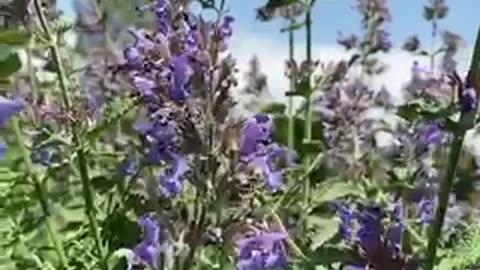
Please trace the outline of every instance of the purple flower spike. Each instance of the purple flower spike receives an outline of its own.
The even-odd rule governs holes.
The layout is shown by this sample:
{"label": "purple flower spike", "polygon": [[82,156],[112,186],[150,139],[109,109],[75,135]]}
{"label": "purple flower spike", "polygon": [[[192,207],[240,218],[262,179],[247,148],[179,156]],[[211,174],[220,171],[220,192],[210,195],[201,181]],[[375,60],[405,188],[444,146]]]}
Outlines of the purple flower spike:
{"label": "purple flower spike", "polygon": [[23,109],[23,105],[19,102],[15,100],[5,99],[7,98],[0,97],[0,126],[4,125],[13,115],[14,114],[19,112]]}
{"label": "purple flower spike", "polygon": [[252,270],[275,269],[281,269],[287,267],[288,261],[286,251],[283,241],[287,238],[288,234],[279,232],[260,232],[258,234],[241,239],[236,242],[237,252],[237,270]]}
{"label": "purple flower spike", "polygon": [[139,219],[138,224],[143,227],[143,239],[133,250],[136,259],[145,264],[146,264],[155,269],[157,269],[158,262],[161,250],[160,235],[160,230],[161,230],[159,222],[150,214],[148,214],[143,216]]}

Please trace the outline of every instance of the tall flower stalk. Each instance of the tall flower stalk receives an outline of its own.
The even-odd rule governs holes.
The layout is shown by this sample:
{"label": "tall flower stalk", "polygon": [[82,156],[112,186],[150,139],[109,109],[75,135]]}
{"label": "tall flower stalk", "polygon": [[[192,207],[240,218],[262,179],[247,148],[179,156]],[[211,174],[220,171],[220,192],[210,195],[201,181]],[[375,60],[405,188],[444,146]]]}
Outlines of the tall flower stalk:
{"label": "tall flower stalk", "polygon": [[[309,68],[308,73],[305,79],[308,85],[308,90],[305,96],[305,112],[304,116],[305,120],[304,131],[304,143],[308,144],[312,144],[312,117],[313,115],[311,83],[311,69],[313,64],[312,57],[312,18],[311,18],[313,6],[314,6],[315,0],[311,0],[307,8],[305,20],[306,28],[305,27],[306,39],[306,62]],[[303,190],[304,207],[308,206],[310,195],[310,177],[306,177],[304,181]],[[312,157],[307,154],[304,158],[304,167],[308,168],[312,162]]]}
{"label": "tall flower stalk", "polygon": [[[288,98],[287,110],[288,116],[288,146],[290,149],[294,149],[295,145],[294,146],[295,140],[295,125],[294,102],[294,97],[289,95]],[[288,30],[289,44],[289,64],[292,65],[294,61],[295,57],[294,52],[294,41],[295,43],[294,29],[291,27],[295,24],[295,20],[292,19],[290,22],[290,26]],[[295,88],[296,80],[295,74],[290,74],[290,87],[289,92],[295,92]]]}
{"label": "tall flower stalk", "polygon": [[[80,174],[81,181],[82,183],[83,195],[86,205],[85,211],[88,217],[91,233],[93,234],[97,251],[101,259],[103,267],[106,269],[105,260],[105,254],[100,234],[100,230],[96,218],[96,210],[93,190],[90,181],[86,154],[83,143],[78,130],[76,123],[70,119],[70,128],[74,146],[76,150],[77,160],[77,164]],[[39,18],[41,26],[46,37],[51,55],[55,64],[55,70],[58,77],[63,103],[65,109],[68,113],[72,113],[71,101],[69,95],[69,89],[67,76],[60,55],[56,36],[52,31],[47,21],[40,0],[34,0],[34,6]]]}

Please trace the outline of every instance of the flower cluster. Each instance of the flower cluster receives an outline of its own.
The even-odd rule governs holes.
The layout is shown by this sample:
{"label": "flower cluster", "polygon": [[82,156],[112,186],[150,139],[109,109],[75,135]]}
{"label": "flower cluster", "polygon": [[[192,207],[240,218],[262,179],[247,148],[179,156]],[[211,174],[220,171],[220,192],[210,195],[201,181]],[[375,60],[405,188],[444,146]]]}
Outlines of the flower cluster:
{"label": "flower cluster", "polygon": [[130,270],[134,265],[143,264],[153,268],[153,269],[157,269],[159,258],[160,260],[161,248],[161,227],[159,222],[155,218],[152,214],[147,214],[139,218],[138,223],[142,228],[143,232],[143,237],[142,241],[133,248],[133,253],[128,260],[128,269]]}
{"label": "flower cluster", "polygon": [[[14,114],[19,112],[23,109],[23,105],[19,102],[15,100],[8,99],[1,97],[0,98],[0,127],[4,125]],[[7,148],[6,144],[2,141],[0,141],[0,158],[3,158],[6,152]]]}
{"label": "flower cluster", "polygon": [[245,236],[236,242],[237,258],[237,263],[236,270],[256,270],[279,269],[285,268],[288,263],[286,249],[284,245],[284,242],[287,237],[287,233],[264,231],[260,231]]}
{"label": "flower cluster", "polygon": [[403,208],[401,204],[396,204],[391,211],[384,211],[381,207],[374,205],[360,205],[353,207],[343,202],[335,202],[333,205],[339,216],[341,221],[339,227],[339,231],[343,239],[352,244],[356,253],[353,260],[345,264],[348,269],[371,269],[370,266],[374,269],[418,269],[412,267],[413,263],[402,253],[401,244],[402,235],[405,229],[403,223]]}
{"label": "flower cluster", "polygon": [[266,180],[266,187],[271,191],[275,191],[282,186],[282,171],[276,163],[275,160],[283,157],[287,166],[292,165],[296,155],[288,149],[272,142],[272,121],[268,115],[264,114],[256,114],[244,124],[239,144],[240,146],[239,153],[241,161],[259,167],[262,171]]}
{"label": "flower cluster", "polygon": [[[225,16],[222,21],[217,24],[209,24],[189,13],[186,8],[177,3],[166,0],[158,0],[153,3],[137,9],[141,12],[152,12],[155,17],[155,29],[151,31],[131,28],[128,31],[134,39],[133,44],[124,50],[125,63],[121,65],[120,70],[126,71],[136,96],[141,100],[145,117],[134,127],[144,136],[147,146],[147,161],[151,164],[165,163],[167,167],[159,177],[159,192],[166,197],[171,197],[180,192],[182,185],[182,180],[189,167],[187,156],[180,151],[182,138],[178,136],[182,128],[182,123],[176,116],[176,112],[184,110],[193,110],[196,105],[194,99],[202,95],[207,81],[212,80],[211,63],[213,56],[209,55],[213,40],[219,45],[217,49],[222,50],[226,48],[226,42],[232,35],[232,29],[233,17]],[[189,120],[188,116],[179,116]]]}

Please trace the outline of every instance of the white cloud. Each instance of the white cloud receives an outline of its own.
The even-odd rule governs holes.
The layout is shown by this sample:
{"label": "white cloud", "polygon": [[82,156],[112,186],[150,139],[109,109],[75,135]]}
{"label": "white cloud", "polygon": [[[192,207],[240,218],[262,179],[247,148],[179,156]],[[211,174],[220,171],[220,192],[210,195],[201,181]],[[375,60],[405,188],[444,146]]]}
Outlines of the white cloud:
{"label": "white cloud", "polygon": [[[279,101],[284,101],[284,92],[287,90],[288,82],[284,75],[285,61],[288,56],[288,46],[286,38],[283,40],[270,39],[253,33],[243,32],[236,34],[231,43],[231,50],[233,55],[237,60],[237,64],[240,71],[239,77],[243,75],[248,66],[249,61],[253,55],[257,55],[260,61],[261,69],[268,77],[268,84],[274,98]],[[410,72],[413,61],[417,61],[422,65],[428,65],[428,60],[424,57],[419,57],[398,49],[393,49],[387,54],[380,57],[383,62],[388,65],[388,69],[371,83],[375,89],[379,89],[384,84],[394,97],[400,98],[402,85],[410,79]],[[347,52],[341,47],[335,44],[314,44],[312,48],[313,58],[323,62],[336,61],[343,59],[349,59],[351,53]],[[471,51],[470,47],[466,46],[461,51],[457,57],[459,64],[459,69],[464,70],[468,67]],[[302,41],[295,44],[295,53],[297,61],[304,58],[305,54],[305,45]],[[242,83],[242,77],[239,82]]]}

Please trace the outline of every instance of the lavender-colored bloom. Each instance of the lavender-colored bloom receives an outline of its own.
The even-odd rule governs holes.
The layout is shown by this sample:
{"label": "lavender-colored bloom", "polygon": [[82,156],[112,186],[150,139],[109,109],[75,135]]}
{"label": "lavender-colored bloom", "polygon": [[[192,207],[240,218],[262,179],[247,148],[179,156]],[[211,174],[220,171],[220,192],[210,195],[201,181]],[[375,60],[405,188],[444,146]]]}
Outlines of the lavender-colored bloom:
{"label": "lavender-colored bloom", "polygon": [[182,156],[178,154],[173,153],[169,153],[170,157],[170,168],[165,169],[164,173],[160,176],[159,183],[160,184],[159,189],[162,195],[166,197],[171,197],[181,191],[182,185],[182,179],[183,175],[188,171],[188,163],[186,159]]}
{"label": "lavender-colored bloom", "polygon": [[136,89],[140,94],[142,97],[147,98],[154,98],[155,96],[155,91],[154,93],[155,86],[155,82],[142,76],[134,76],[133,79],[133,84]]}
{"label": "lavender-colored bloom", "polygon": [[275,269],[281,269],[287,267],[288,262],[287,256],[283,241],[287,238],[288,234],[279,232],[261,232],[255,235],[248,236],[236,242],[237,252],[237,270],[252,270]]}
{"label": "lavender-colored bloom", "polygon": [[125,49],[123,53],[124,58],[127,62],[127,64],[133,67],[139,67],[137,66],[141,65],[142,57],[143,57],[138,48],[137,48],[133,46]]}
{"label": "lavender-colored bloom", "polygon": [[431,199],[422,199],[418,205],[418,210],[417,214],[422,224],[430,224],[434,219],[434,205]]}
{"label": "lavender-colored bloom", "polygon": [[14,114],[19,112],[23,109],[23,105],[18,101],[4,98],[0,96],[0,126],[4,125],[13,115]]}
{"label": "lavender-colored bloom", "polygon": [[348,36],[343,36],[340,32],[339,35],[337,38],[337,43],[344,47],[347,50],[349,50],[357,46],[358,40],[357,36],[355,34],[351,34]]}
{"label": "lavender-colored bloom", "polygon": [[234,22],[234,18],[231,16],[225,16],[223,19],[223,21],[218,30],[219,34],[219,37],[223,40],[229,38],[233,35],[232,23]]}
{"label": "lavender-colored bloom", "polygon": [[380,30],[376,30],[374,36],[375,40],[374,41],[374,47],[378,50],[385,52],[388,52],[392,46],[392,44],[389,40],[389,38],[390,34],[384,30],[382,29],[378,29]]}
{"label": "lavender-colored bloom", "polygon": [[352,240],[353,224],[354,217],[354,213],[345,203],[341,202],[334,202],[332,205],[334,210],[337,212],[340,218],[339,232],[340,234],[345,240],[350,241]]}
{"label": "lavender-colored bloom", "polygon": [[401,251],[401,243],[402,235],[404,230],[404,226],[399,222],[393,224],[388,230],[386,234],[386,240],[391,253],[394,256],[399,256]]}
{"label": "lavender-colored bloom", "polygon": [[[23,109],[23,105],[19,102],[15,100],[5,99],[7,98],[0,97],[0,127],[6,123],[13,115],[14,114],[19,112]],[[4,159],[3,158],[7,150],[7,146],[4,142],[0,141],[0,159]]]}
{"label": "lavender-colored bloom", "polygon": [[[288,149],[277,145],[273,144],[264,152],[261,151],[257,153],[258,157],[255,158],[253,162],[261,168],[263,172],[266,182],[266,186],[269,191],[277,191],[281,186],[283,184],[282,179],[282,172],[280,168],[275,168],[274,159],[283,156],[287,156],[287,159],[290,154]],[[287,166],[292,164],[288,164],[292,160],[287,160]]]}
{"label": "lavender-colored bloom", "polygon": [[127,157],[129,158],[125,158],[121,163],[119,167],[119,173],[124,176],[131,176],[135,174],[138,170],[140,166],[139,161],[137,158],[133,157]]}
{"label": "lavender-colored bloom", "polygon": [[271,140],[272,126],[270,119],[267,115],[263,114],[258,114],[248,121],[247,121],[242,131],[240,142],[240,156],[244,159],[248,159],[251,155],[256,153],[259,149],[259,146],[268,144]]}
{"label": "lavender-colored bloom", "polygon": [[169,96],[171,100],[177,101],[182,100],[188,97],[189,95],[187,88],[190,78],[190,69],[188,55],[182,53],[181,55],[174,57],[170,60],[171,78],[171,83],[169,89]]}
{"label": "lavender-colored bloom", "polygon": [[143,53],[150,50],[154,47],[154,42],[147,37],[145,30],[140,29],[128,28],[127,32],[132,35],[135,40],[133,46]]}
{"label": "lavender-colored bloom", "polygon": [[419,135],[419,139],[421,144],[427,146],[434,145],[438,145],[442,143],[443,136],[443,132],[439,125],[436,123],[425,123],[427,124],[423,124],[420,128]]}
{"label": "lavender-colored bloom", "polygon": [[159,222],[151,214],[147,214],[139,218],[138,224],[143,227],[143,238],[141,242],[134,247],[133,251],[137,261],[146,264],[155,269],[157,268],[159,258],[161,250],[160,235],[161,228]]}
{"label": "lavender-colored bloom", "polygon": [[377,251],[381,246],[381,237],[383,230],[381,223],[381,218],[379,210],[375,208],[371,208],[356,213],[357,219],[359,223],[359,228],[356,233],[358,239],[361,247],[368,253],[373,253]]}
{"label": "lavender-colored bloom", "polygon": [[171,24],[169,20],[170,18],[169,10],[170,2],[169,0],[156,0],[154,3],[150,4],[140,7],[137,8],[138,11],[142,13],[146,10],[148,10],[154,13],[155,15],[155,20],[158,31],[167,36],[170,34],[171,30]]}

